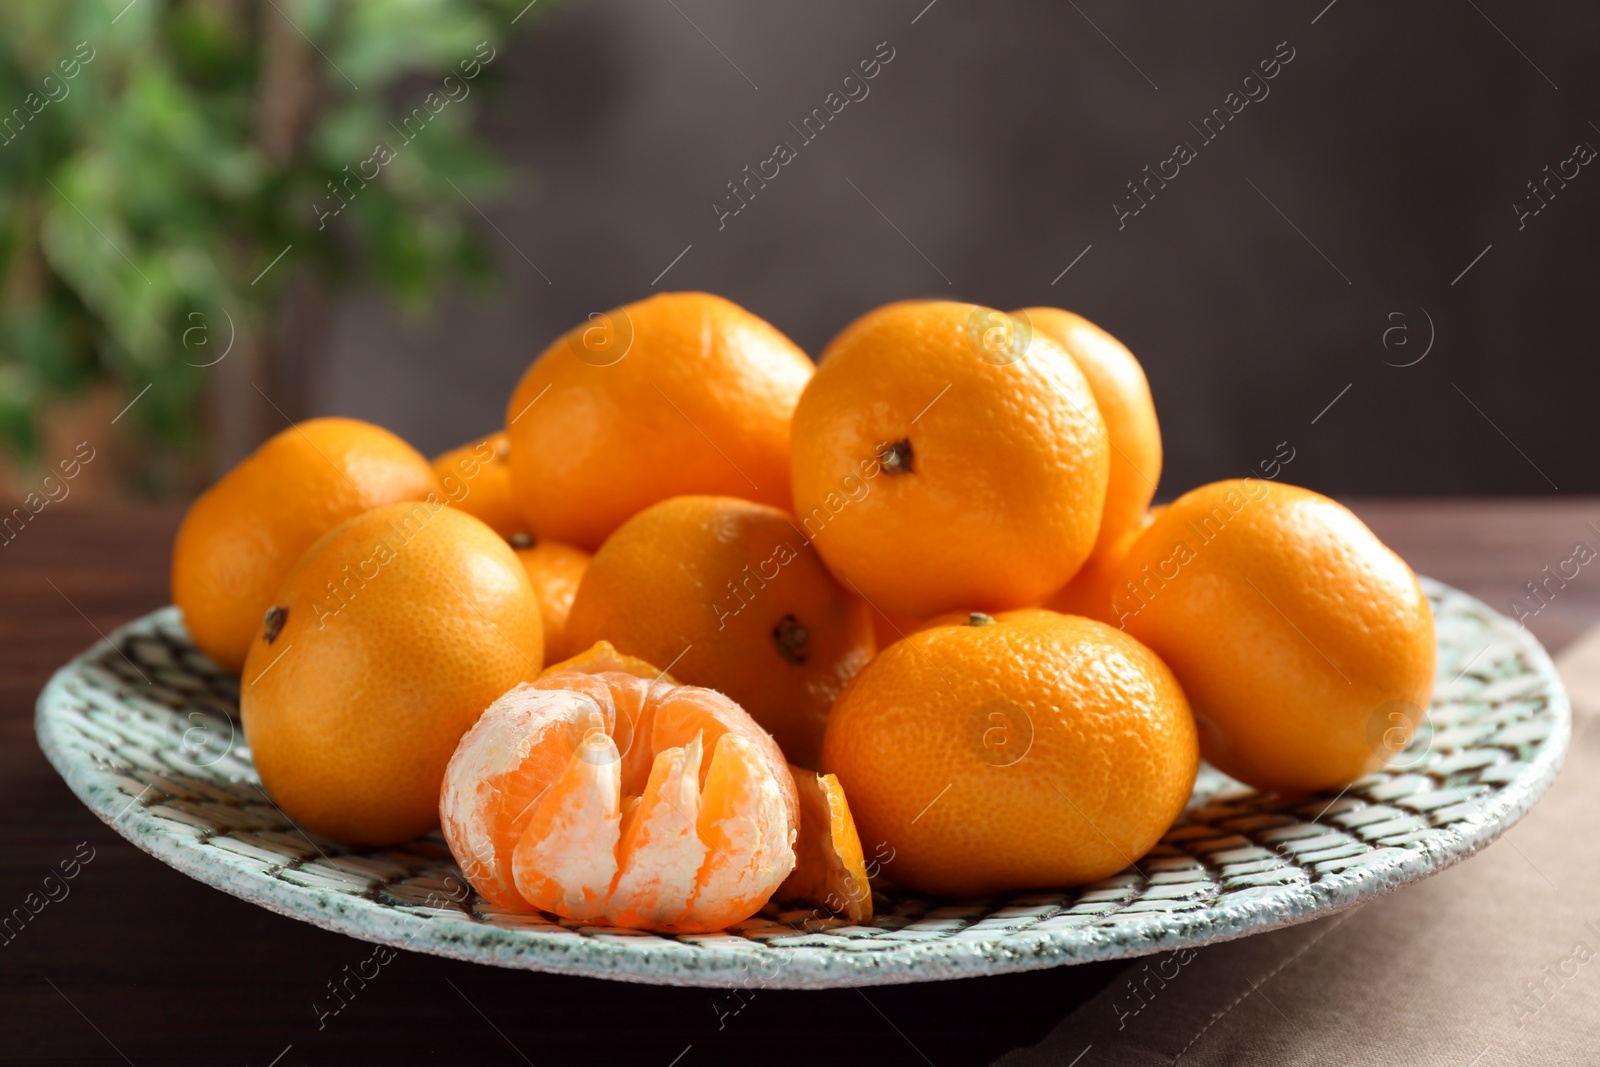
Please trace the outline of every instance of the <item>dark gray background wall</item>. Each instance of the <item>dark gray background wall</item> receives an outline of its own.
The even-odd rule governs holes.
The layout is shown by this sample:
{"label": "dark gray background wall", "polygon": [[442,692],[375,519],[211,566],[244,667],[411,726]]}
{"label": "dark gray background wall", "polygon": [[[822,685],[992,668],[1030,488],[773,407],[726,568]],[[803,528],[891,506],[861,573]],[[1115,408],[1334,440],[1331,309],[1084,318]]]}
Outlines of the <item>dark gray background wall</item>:
{"label": "dark gray background wall", "polygon": [[[1228,4],[860,0],[567,0],[528,17],[498,67],[509,80],[482,113],[483,129],[519,169],[511,195],[484,207],[505,283],[488,298],[452,295],[428,321],[402,320],[373,298],[344,306],[314,389],[316,409],[380,420],[431,452],[498,426],[510,387],[541,347],[588,313],[640,298],[657,288],[715,290],[765,316],[815,356],[836,328],[874,305],[908,296],[940,296],[1008,307],[1055,303],[1081,312],[1118,335],[1142,359],[1156,396],[1169,457],[1161,495],[1249,470],[1286,440],[1296,453],[1283,478],[1331,493],[1537,493],[1600,490],[1590,439],[1600,372],[1594,359],[1600,166],[1567,163],[1579,143],[1600,147],[1595,55],[1600,6],[1473,0],[1380,4],[1350,0]],[[810,145],[791,130],[885,40],[895,57]],[[799,154],[722,230],[711,204],[782,140]],[[1264,60],[1293,49],[1293,58],[1209,144],[1194,129]],[[1183,141],[1197,156],[1120,229],[1114,205]],[[1578,170],[1536,215],[1518,219],[1546,165]]]}

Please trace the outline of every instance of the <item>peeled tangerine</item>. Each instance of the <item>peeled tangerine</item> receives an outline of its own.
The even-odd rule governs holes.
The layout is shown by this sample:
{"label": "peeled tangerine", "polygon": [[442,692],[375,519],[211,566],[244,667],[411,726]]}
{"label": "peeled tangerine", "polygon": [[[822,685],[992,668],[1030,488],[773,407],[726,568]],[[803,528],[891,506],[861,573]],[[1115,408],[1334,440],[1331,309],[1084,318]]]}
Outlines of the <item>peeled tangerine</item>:
{"label": "peeled tangerine", "polygon": [[678,684],[663,672],[602,643],[505,694],[491,705],[459,744],[446,772],[439,805],[444,834],[466,877],[489,902],[508,909],[541,909],[574,920],[617,926],[694,932],[720,929],[749,917],[771,897],[793,869],[800,810],[795,784],[778,745],[732,700],[712,690]]}

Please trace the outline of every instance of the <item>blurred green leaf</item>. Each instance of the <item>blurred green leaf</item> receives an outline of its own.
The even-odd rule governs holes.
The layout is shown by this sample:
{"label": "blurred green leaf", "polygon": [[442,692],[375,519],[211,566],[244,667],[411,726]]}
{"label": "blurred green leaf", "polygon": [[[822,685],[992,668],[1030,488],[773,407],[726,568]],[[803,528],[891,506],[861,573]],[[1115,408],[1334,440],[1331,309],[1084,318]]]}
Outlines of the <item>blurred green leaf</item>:
{"label": "blurred green leaf", "polygon": [[[119,384],[127,401],[149,388],[127,419],[157,448],[190,449],[201,439],[200,404],[208,370],[183,341],[193,313],[224,308],[239,328],[271,321],[275,303],[296,271],[315,269],[329,285],[373,282],[408,311],[425,310],[446,279],[483,283],[491,273],[472,204],[506,187],[501,165],[472,135],[472,120],[521,3],[511,0],[140,0],[17,4],[0,5],[0,447],[29,460],[38,446],[39,411],[106,379]],[[254,282],[275,255],[291,244],[293,260]],[[378,145],[392,158],[373,163]]]}

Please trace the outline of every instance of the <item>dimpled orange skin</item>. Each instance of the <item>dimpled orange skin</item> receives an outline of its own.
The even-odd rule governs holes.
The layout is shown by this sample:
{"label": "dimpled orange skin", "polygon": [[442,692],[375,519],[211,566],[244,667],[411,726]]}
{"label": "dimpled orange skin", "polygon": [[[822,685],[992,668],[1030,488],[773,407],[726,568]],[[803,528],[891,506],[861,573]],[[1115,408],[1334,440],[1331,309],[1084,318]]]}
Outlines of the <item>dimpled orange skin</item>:
{"label": "dimpled orange skin", "polygon": [[[930,301],[891,305],[856,322],[829,347],[794,413],[792,466],[796,515],[835,575],[884,613],[923,616],[954,609],[998,610],[1035,604],[1069,580],[1087,558],[1097,535],[1109,471],[1104,426],[1087,382],[1069,355],[1053,341],[1035,333],[1023,357],[1000,366],[984,360],[969,328],[975,316],[1000,316],[975,305]],[[886,467],[878,457],[887,445],[909,450],[909,470]]]}
{"label": "dimpled orange skin", "polygon": [[1094,550],[1096,555],[1110,550],[1123,535],[1139,526],[1156,491],[1162,469],[1163,455],[1159,426],[1147,379],[1138,361],[1120,341],[1085,318],[1060,308],[1032,307],[1013,314],[1025,317],[1032,327],[1061,344],[1074,359],[1088,380],[1105,423],[1110,446],[1110,474],[1101,525]]}
{"label": "dimpled orange skin", "polygon": [[1412,570],[1342,505],[1306,489],[1257,479],[1216,482],[1194,490],[1172,503],[1131,546],[1114,603],[1126,629],[1160,654],[1182,681],[1199,723],[1204,757],[1219,769],[1259,789],[1289,794],[1337,788],[1380,766],[1403,747],[1427,708],[1434,683],[1435,649],[1432,612]]}
{"label": "dimpled orange skin", "polygon": [[293,425],[273,437],[206,491],[190,507],[176,536],[170,577],[172,596],[197,647],[226,669],[237,674],[275,590],[305,550],[322,535],[346,519],[376,506],[402,500],[419,500],[439,488],[428,462],[404,441],[380,427],[354,419],[320,418]]}
{"label": "dimpled orange skin", "polygon": [[829,707],[848,681],[875,653],[868,607],[837,584],[791,518],[781,509],[727,497],[685,496],[658,503],[629,520],[608,539],[590,562],[567,619],[564,642],[572,650],[606,639],[624,653],[668,665],[678,679],[727,694],[775,737],[790,762],[815,769]]}
{"label": "dimpled orange skin", "polygon": [[352,844],[381,845],[408,841],[437,825],[440,782],[458,740],[490,703],[517,683],[539,677],[544,645],[538,607],[524,570],[507,543],[481,522],[435,499],[431,502],[400,503],[368,511],[330,532],[309,551],[273,598],[286,612],[280,631],[270,643],[263,628],[252,643],[241,683],[241,712],[245,735],[263,785],[284,812],[309,831]]}
{"label": "dimpled orange skin", "polygon": [[730,495],[783,507],[790,505],[788,456],[791,413],[814,367],[805,354],[770,324],[723,298],[703,293],[664,293],[587,320],[549,346],[524,375],[506,409],[513,491],[534,535],[593,551],[617,526],[642,509],[671,496],[687,494]]}
{"label": "dimpled orange skin", "polygon": [[508,463],[509,443],[504,432],[497,432],[439,455],[432,462],[445,498],[451,505],[483,521],[503,537],[509,538],[527,530],[527,522],[512,496]]}
{"label": "dimpled orange skin", "polygon": [[548,660],[569,655],[564,640],[566,620],[580,583],[591,559],[591,554],[561,543],[546,541],[525,548],[517,547],[515,551],[531,582],[541,613]]}
{"label": "dimpled orange skin", "polygon": [[1180,685],[1156,655],[1135,640],[1098,622],[1035,608],[996,615],[988,625],[937,622],[884,651],[851,683],[830,714],[822,766],[842,782],[861,841],[894,849],[883,873],[908,888],[941,895],[972,896],[1017,889],[1087,884],[1125,868],[1154,846],[1188,802],[1199,760],[1195,727]]}

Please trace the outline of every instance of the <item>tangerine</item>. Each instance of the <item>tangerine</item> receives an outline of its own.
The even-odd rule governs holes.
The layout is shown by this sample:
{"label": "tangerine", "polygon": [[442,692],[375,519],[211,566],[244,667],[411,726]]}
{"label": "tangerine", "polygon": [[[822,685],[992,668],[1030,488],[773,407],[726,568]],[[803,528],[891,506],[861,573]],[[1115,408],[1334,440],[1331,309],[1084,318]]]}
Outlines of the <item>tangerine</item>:
{"label": "tangerine", "polygon": [[380,427],[354,419],[320,418],[293,425],[274,436],[206,491],[188,508],[175,540],[171,573],[171,594],[197,647],[230,672],[238,673],[276,589],[306,549],[321,536],[348,518],[377,506],[398,501],[421,500],[440,488],[428,462],[400,438]]}
{"label": "tangerine", "polygon": [[979,613],[941,618],[882,652],[854,679],[832,708],[824,744],[823,767],[841,781],[861,836],[893,848],[887,876],[917,891],[959,896],[1090,883],[1133,864],[1153,847],[1184,808],[1192,789],[1199,757],[1194,722],[1178,679],[1155,654],[1136,640],[1099,622],[1035,608],[991,616]]}
{"label": "tangerine", "polygon": [[545,541],[534,543],[525,535],[514,535],[511,542],[530,579],[540,609],[548,659],[566,655],[564,636],[567,618],[577,591],[591,558],[589,553],[557,542]]}
{"label": "tangerine", "polygon": [[1260,790],[1295,793],[1337,788],[1383,765],[1408,742],[1428,705],[1434,682],[1435,650],[1432,612],[1414,573],[1349,510],[1318,493],[1285,484],[1250,478],[1212,483],[1189,492],[1169,506],[1133,543],[1124,562],[1115,605],[1125,630],[1150,646],[1171,666],[1187,692],[1200,725],[1203,755],[1218,769]]}
{"label": "tangerine", "polygon": [[666,293],[593,317],[550,345],[525,373],[506,408],[512,487],[532,534],[591,551],[628,518],[653,503],[684,493],[729,495],[785,507],[789,506],[789,425],[794,406],[813,368],[805,354],[773,326],[730,301],[705,293]]}
{"label": "tangerine", "polygon": [[625,653],[668,664],[679,679],[727,694],[775,737],[792,763],[816,766],[829,707],[848,681],[874,654],[868,607],[838,585],[788,513],[771,506],[728,497],[684,496],[654,504],[623,524],[601,547],[589,565],[565,623],[566,647],[579,648],[605,639]]}
{"label": "tangerine", "polygon": [[335,840],[364,845],[395,844],[426,833],[436,825],[440,782],[457,742],[489,703],[516,684],[537,677],[544,657],[540,616],[526,573],[509,546],[485,523],[434,499],[375,508],[334,528],[307,552],[277,592],[247,656],[240,703],[244,732],[268,795],[298,824]]}
{"label": "tangerine", "polygon": [[1093,554],[1108,552],[1125,533],[1139,526],[1156,491],[1162,469],[1163,453],[1158,421],[1146,376],[1134,355],[1113,336],[1085,318],[1057,307],[1032,307],[1012,314],[1027,320],[1033,328],[1058,342],[1073,357],[1088,381],[1105,424],[1111,454],[1105,507]]}
{"label": "tangerine", "polygon": [[1067,582],[1090,554],[1100,523],[1109,465],[1104,423],[1084,374],[1063,348],[1042,334],[1024,338],[1008,315],[975,305],[926,300],[891,305],[861,319],[831,343],[794,412],[792,466],[796,515],[835,575],[884,613],[927,616],[958,608],[1004,609],[1034,604]]}
{"label": "tangerine", "polygon": [[527,523],[512,494],[508,464],[509,442],[505,432],[496,432],[436,456],[432,464],[446,498],[450,504],[483,521],[503,537],[510,538],[526,530]]}

